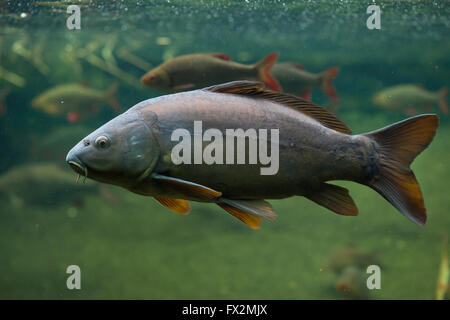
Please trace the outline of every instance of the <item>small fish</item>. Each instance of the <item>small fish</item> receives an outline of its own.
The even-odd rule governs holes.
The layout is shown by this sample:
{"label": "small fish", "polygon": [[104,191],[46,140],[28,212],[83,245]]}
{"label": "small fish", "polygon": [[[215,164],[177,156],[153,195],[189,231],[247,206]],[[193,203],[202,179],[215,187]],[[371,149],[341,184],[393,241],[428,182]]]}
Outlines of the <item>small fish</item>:
{"label": "small fish", "polygon": [[343,270],[341,275],[340,275],[336,284],[336,288],[338,292],[342,297],[346,299],[357,300],[368,300],[370,297],[369,290],[367,286],[367,275],[360,269],[355,266],[348,266]]}
{"label": "small fish", "polygon": [[338,94],[332,83],[334,79],[339,73],[339,67],[333,67],[318,74],[311,73],[305,70],[303,66],[294,62],[281,62],[274,65],[271,71],[272,75],[279,81],[284,92],[285,92],[300,96],[307,100],[311,100],[311,95],[313,88],[320,88],[329,97],[333,99],[338,99]]}
{"label": "small fish", "polygon": [[270,88],[274,90],[280,91],[280,87],[278,83],[270,74],[270,70],[278,57],[278,53],[271,54],[254,65],[245,65],[231,61],[230,56],[222,53],[201,53],[197,54],[190,54],[177,57],[166,62],[151,70],[141,78],[141,82],[151,88],[163,91],[183,91],[201,88],[221,83],[237,80],[258,80],[263,82]]}
{"label": "small fish", "polygon": [[46,132],[41,136],[32,136],[31,138],[29,159],[32,161],[54,161],[58,163],[61,162],[64,164],[64,160],[67,153],[68,147],[79,141],[79,137],[90,131],[90,128],[79,124],[75,124],[71,126],[61,126]]}
{"label": "small fish", "polygon": [[[404,215],[422,227],[426,221],[426,210],[418,182],[409,166],[416,156],[424,150],[432,140],[438,127],[438,117],[432,114],[417,116],[367,134],[351,135],[350,129],[335,116],[323,108],[296,96],[265,89],[261,82],[235,81],[198,90],[163,96],[141,102],[99,128],[84,138],[69,151],[66,161],[75,172],[100,182],[117,185],[136,193],[153,197],[163,205],[178,213],[185,214],[189,212],[188,200],[214,203],[256,230],[260,225],[262,218],[273,220],[276,216],[272,206],[263,199],[280,199],[295,196],[302,196],[341,215],[357,216],[358,210],[347,189],[327,182],[334,180],[348,180],[370,186],[384,197]],[[202,121],[202,126],[205,131],[209,128],[219,130],[223,137],[230,136],[229,129],[238,129],[249,130],[275,129],[279,131],[278,142],[278,166],[276,174],[262,175],[260,165],[250,164],[175,164],[171,157],[172,149],[180,143],[171,139],[174,129],[182,128],[190,133],[194,132],[195,121]],[[234,147],[233,154],[227,157],[235,159],[238,150]],[[249,143],[245,144],[245,153],[249,154]]]}
{"label": "small fish", "polygon": [[65,116],[69,122],[77,122],[81,120],[81,118],[89,114],[96,112],[100,106],[106,102],[117,112],[121,109],[115,96],[118,88],[117,84],[113,84],[107,91],[99,91],[77,83],[72,83],[57,86],[47,90],[33,99],[31,104],[33,108],[40,110],[52,116]]}
{"label": "small fish", "polygon": [[448,258],[448,251],[447,246],[448,238],[449,237],[445,236],[444,239],[441,262],[439,271],[439,275],[438,280],[436,292],[436,300],[442,300],[445,298],[446,292],[448,295],[450,272]]}
{"label": "small fish", "polygon": [[365,252],[358,247],[352,245],[337,250],[333,252],[329,258],[325,261],[324,265],[324,269],[329,270],[333,272],[338,273],[342,272],[346,267],[350,266],[354,266],[364,270],[370,265],[377,265],[381,266],[378,256],[374,253]]}
{"label": "small fish", "polygon": [[444,114],[448,114],[448,107],[446,101],[447,90],[446,86],[437,92],[432,92],[425,90],[421,85],[407,84],[401,84],[403,85],[398,85],[384,89],[374,95],[371,101],[376,105],[396,110],[403,110],[408,115],[412,115],[417,114],[418,109],[423,109],[427,112],[432,111],[432,105],[437,103]]}
{"label": "small fish", "polygon": [[98,184],[87,184],[85,185],[77,184],[70,172],[53,163],[46,162],[42,163],[20,165],[12,168],[0,176],[0,197],[4,197],[9,198],[13,205],[19,206],[28,205],[42,206],[42,207],[67,204],[68,203],[79,204],[85,196],[95,193],[98,187]]}

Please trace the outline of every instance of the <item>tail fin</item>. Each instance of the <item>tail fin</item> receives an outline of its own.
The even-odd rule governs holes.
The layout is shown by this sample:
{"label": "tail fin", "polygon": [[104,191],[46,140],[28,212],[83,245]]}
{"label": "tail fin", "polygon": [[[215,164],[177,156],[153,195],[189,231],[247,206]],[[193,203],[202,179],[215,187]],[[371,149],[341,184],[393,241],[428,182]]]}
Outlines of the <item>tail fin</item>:
{"label": "tail fin", "polygon": [[332,81],[333,83],[334,78],[338,75],[340,69],[337,67],[333,67],[321,73],[322,84],[321,82],[321,87],[325,94],[331,98],[335,99],[339,99],[338,98],[337,90],[334,87]]}
{"label": "tail fin", "polygon": [[106,94],[106,98],[111,107],[117,112],[119,112],[121,108],[116,95],[117,94],[118,86],[119,88],[118,83],[114,83],[107,91]]}
{"label": "tail fin", "polygon": [[412,171],[409,166],[416,156],[422,152],[430,143],[434,137],[437,129],[439,120],[437,116],[433,114],[426,114],[413,117],[373,132],[364,135],[376,141],[379,147],[379,174],[366,184],[379,193],[405,216],[421,226],[425,225],[426,219],[426,211],[420,187]]}
{"label": "tail fin", "polygon": [[254,66],[256,69],[260,80],[265,83],[265,85],[269,88],[277,91],[281,91],[281,88],[277,80],[270,74],[270,70],[271,68],[275,63],[277,59],[279,54],[278,52],[274,52],[255,64]]}
{"label": "tail fin", "polygon": [[448,114],[448,107],[446,101],[446,96],[448,92],[448,91],[447,87],[443,87],[438,93],[439,97],[439,106],[443,113]]}

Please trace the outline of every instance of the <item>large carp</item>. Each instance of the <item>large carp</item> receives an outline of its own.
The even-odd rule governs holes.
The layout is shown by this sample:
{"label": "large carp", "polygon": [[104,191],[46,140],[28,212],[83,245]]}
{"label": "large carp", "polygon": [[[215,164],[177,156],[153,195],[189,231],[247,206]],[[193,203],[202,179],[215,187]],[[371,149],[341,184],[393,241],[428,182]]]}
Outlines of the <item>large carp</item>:
{"label": "large carp", "polygon": [[[258,228],[262,218],[274,219],[276,216],[271,206],[264,199],[279,199],[294,196],[303,196],[339,214],[355,216],[358,211],[347,189],[326,182],[333,180],[348,180],[370,186],[382,195],[404,215],[420,225],[425,225],[426,213],[420,188],[409,166],[415,157],[426,148],[433,138],[438,125],[438,116],[430,114],[414,117],[373,132],[359,135],[350,135],[350,129],[332,114],[323,108],[293,95],[266,90],[261,82],[237,81],[193,91],[163,96],[143,101],[99,128],[77,143],[68,154],[66,160],[75,171],[97,181],[117,185],[139,194],[155,197],[160,203],[178,213],[186,213],[190,210],[188,200],[215,203],[253,228]],[[226,135],[229,128],[241,129],[240,134],[247,137],[246,153],[253,137],[247,134],[250,129],[278,129],[279,168],[274,175],[261,175],[260,165],[250,164],[174,164],[172,150],[180,141],[171,139],[175,130],[181,128],[195,134],[194,123],[201,120],[203,129],[214,128]],[[208,146],[203,139],[203,150]]]}

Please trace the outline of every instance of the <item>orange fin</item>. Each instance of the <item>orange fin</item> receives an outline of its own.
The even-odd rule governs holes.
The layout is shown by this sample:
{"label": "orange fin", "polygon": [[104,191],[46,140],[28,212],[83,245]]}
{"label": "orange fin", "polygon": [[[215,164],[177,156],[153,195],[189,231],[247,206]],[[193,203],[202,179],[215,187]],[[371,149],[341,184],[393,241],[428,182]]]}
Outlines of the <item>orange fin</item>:
{"label": "orange fin", "polygon": [[191,182],[171,177],[158,174],[153,174],[152,178],[156,180],[164,186],[173,190],[189,197],[197,198],[201,200],[211,200],[220,197],[222,193],[207,187]]}
{"label": "orange fin", "polygon": [[208,55],[210,55],[217,58],[227,61],[230,61],[231,59],[232,58],[228,55],[223,53],[211,53]]}
{"label": "orange fin", "polygon": [[164,198],[160,197],[155,197],[156,200],[161,204],[176,213],[182,214],[184,215],[189,213],[190,209],[190,205],[188,201],[183,199]]}
{"label": "orange fin", "polygon": [[342,187],[330,184],[324,183],[319,191],[312,193],[314,194],[306,195],[305,197],[312,201],[313,201],[320,205],[325,207],[334,212],[341,215],[352,216],[358,215],[358,210],[352,198],[351,198],[347,189]]}
{"label": "orange fin", "polygon": [[448,114],[448,107],[446,101],[446,96],[448,92],[447,87],[443,87],[439,92],[439,106],[443,113]]}
{"label": "orange fin", "polygon": [[430,144],[434,137],[438,126],[439,120],[435,114],[428,114],[410,118],[392,125],[363,135],[377,142],[379,150],[379,173],[365,183],[380,194],[395,207],[405,216],[419,225],[423,226],[426,222],[426,211],[423,198],[420,187],[410,166],[415,157],[419,154]]}
{"label": "orange fin", "polygon": [[265,89],[263,83],[252,81],[234,81],[227,83],[221,84],[205,88],[203,90],[214,92],[245,95],[246,96],[250,96],[256,99],[266,99],[275,102],[303,113],[329,128],[339,132],[349,134],[351,131],[348,126],[331,113],[324,108],[317,105],[311,102],[290,94],[280,92],[276,92]]}
{"label": "orange fin", "polygon": [[267,87],[276,91],[281,91],[281,87],[276,79],[270,74],[270,70],[271,68],[275,63],[278,57],[279,54],[280,53],[276,52],[269,55],[254,65],[257,70],[258,74],[260,80],[265,83]]}
{"label": "orange fin", "polygon": [[217,203],[218,205],[230,214],[232,215],[243,222],[251,228],[254,229],[258,229],[260,226],[262,218],[253,214],[244,211],[240,209],[225,203]]}
{"label": "orange fin", "polygon": [[336,99],[338,98],[337,90],[334,87],[332,82],[339,72],[339,68],[337,67],[332,67],[321,74],[322,79],[322,83],[321,87],[325,94],[331,98]]}
{"label": "orange fin", "polygon": [[267,201],[263,200],[233,200],[224,198],[220,198],[219,202],[224,203],[231,206],[251,214],[270,220],[274,220],[277,216],[273,208]]}
{"label": "orange fin", "polygon": [[306,89],[301,93],[301,97],[306,100],[311,101],[311,98],[312,88],[308,88]]}
{"label": "orange fin", "polygon": [[72,123],[78,122],[80,121],[82,117],[80,113],[73,111],[69,112],[68,111],[66,118],[67,116],[67,120]]}

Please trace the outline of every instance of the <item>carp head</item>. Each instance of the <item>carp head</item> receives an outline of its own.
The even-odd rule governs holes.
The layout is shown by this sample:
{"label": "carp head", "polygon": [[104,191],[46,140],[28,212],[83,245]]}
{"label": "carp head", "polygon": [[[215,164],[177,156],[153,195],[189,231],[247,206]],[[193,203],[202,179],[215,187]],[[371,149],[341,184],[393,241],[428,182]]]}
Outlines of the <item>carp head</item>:
{"label": "carp head", "polygon": [[130,110],[113,119],[96,130],[84,138],[71,149],[67,155],[66,160],[73,170],[79,174],[97,181],[127,187],[133,186],[148,176],[154,168],[159,157],[160,152],[158,144],[153,135],[150,128],[151,123],[146,123],[142,117],[140,112],[136,110]]}

